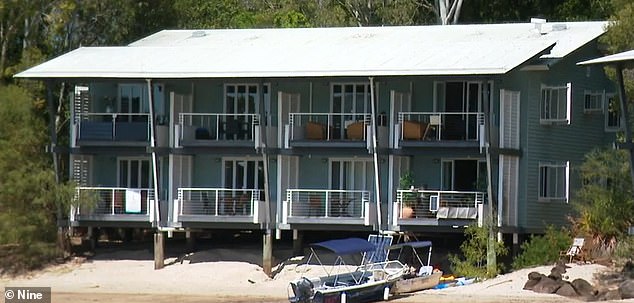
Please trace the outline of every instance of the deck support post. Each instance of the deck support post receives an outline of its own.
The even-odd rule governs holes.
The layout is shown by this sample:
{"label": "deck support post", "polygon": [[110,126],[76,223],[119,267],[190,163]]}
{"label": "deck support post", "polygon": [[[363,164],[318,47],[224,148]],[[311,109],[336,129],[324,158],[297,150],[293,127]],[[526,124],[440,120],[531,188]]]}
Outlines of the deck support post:
{"label": "deck support post", "polygon": [[96,249],[98,241],[99,235],[98,233],[95,233],[95,228],[91,226],[87,228],[87,237],[89,241],[90,247],[90,251],[94,252]]}
{"label": "deck support post", "polygon": [[295,256],[299,256],[303,254],[303,232],[300,231],[296,229],[293,229],[293,255]]}
{"label": "deck support post", "polygon": [[185,234],[186,234],[186,247],[188,252],[192,252],[195,250],[196,242],[195,233],[190,230],[187,230]]}
{"label": "deck support post", "polygon": [[266,230],[263,237],[263,262],[262,264],[264,273],[268,276],[270,277],[272,272],[272,253],[273,247],[272,238],[272,234],[270,230]]}
{"label": "deck support post", "polygon": [[164,236],[163,232],[159,231],[157,231],[154,235],[154,268],[155,270],[163,268],[165,264],[164,263]]}

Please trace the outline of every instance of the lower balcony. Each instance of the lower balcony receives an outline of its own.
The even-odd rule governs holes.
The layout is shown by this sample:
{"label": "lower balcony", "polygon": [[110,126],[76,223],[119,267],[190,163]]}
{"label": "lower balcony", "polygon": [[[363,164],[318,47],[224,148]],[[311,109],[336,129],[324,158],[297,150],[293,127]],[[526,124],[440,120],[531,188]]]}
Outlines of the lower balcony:
{"label": "lower balcony", "polygon": [[306,189],[290,189],[286,191],[286,199],[283,203],[282,216],[282,226],[289,226],[293,224],[312,224],[328,226],[333,224],[342,225],[373,226],[376,222],[376,213],[375,204],[370,201],[372,192],[363,190],[328,190]]}
{"label": "lower balcony", "polygon": [[75,204],[71,207],[70,222],[75,225],[80,225],[84,222],[144,222],[150,224],[153,219],[154,207],[153,203],[154,197],[154,190],[146,188],[141,189],[137,188],[103,187],[78,187],[76,191]]}
{"label": "lower balcony", "polygon": [[420,190],[413,189],[408,190],[397,190],[397,198],[392,209],[392,226],[397,227],[405,225],[438,226],[462,226],[480,222],[482,218],[483,204],[486,196],[484,192],[454,191]]}
{"label": "lower balcony", "polygon": [[175,201],[173,219],[176,225],[185,225],[189,223],[241,223],[258,224],[266,222],[266,206],[265,202],[260,200],[261,190],[257,189],[235,189],[213,188],[178,188],[178,197]]}

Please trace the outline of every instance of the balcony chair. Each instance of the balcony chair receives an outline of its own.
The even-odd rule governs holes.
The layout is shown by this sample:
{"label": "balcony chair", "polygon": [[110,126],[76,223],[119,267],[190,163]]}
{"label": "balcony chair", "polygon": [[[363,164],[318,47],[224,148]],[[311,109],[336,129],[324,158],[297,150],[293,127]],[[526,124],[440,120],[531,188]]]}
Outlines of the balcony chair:
{"label": "balcony chair", "polygon": [[365,129],[365,125],[363,121],[358,121],[350,124],[346,129],[347,138],[350,140],[363,140],[364,138]]}
{"label": "balcony chair", "polygon": [[317,122],[312,122],[310,121],[306,123],[305,128],[305,138],[309,140],[325,140],[327,136],[326,127],[324,124]]}
{"label": "balcony chair", "polygon": [[224,123],[223,133],[225,134],[225,140],[244,140],[246,136],[246,132],[243,127],[244,123],[243,122],[231,117],[227,117],[226,121]]}
{"label": "balcony chair", "polygon": [[308,214],[309,218],[315,212],[316,216],[321,216],[323,212],[323,205],[321,196],[317,194],[311,194],[309,197],[308,210]]}
{"label": "balcony chair", "polygon": [[429,126],[428,123],[416,121],[408,120],[402,121],[402,136],[403,140],[421,140],[425,139],[427,134],[429,130]]}
{"label": "balcony chair", "polygon": [[236,201],[236,211],[238,214],[247,215],[249,214],[249,209],[251,198],[251,192],[245,192],[239,196]]}

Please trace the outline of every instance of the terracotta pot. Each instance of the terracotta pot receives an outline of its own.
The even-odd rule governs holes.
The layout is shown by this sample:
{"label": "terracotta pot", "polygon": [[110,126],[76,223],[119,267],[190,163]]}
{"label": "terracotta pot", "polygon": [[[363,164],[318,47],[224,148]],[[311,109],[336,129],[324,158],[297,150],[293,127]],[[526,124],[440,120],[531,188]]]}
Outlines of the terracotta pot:
{"label": "terracotta pot", "polygon": [[401,214],[401,218],[413,218],[414,216],[414,212],[413,208],[412,208],[408,206],[404,206],[402,209]]}

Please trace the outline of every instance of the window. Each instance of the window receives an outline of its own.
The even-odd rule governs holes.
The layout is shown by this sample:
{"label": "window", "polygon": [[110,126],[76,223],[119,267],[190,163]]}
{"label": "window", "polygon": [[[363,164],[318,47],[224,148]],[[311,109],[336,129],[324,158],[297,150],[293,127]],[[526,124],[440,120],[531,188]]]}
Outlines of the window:
{"label": "window", "polygon": [[540,123],[545,124],[563,123],[570,124],[571,98],[571,83],[568,83],[564,86],[542,86],[541,91],[541,102]]}
{"label": "window", "polygon": [[372,190],[374,187],[374,177],[373,162],[370,160],[359,160],[333,159],[331,163],[330,171],[331,175],[330,182],[330,188],[338,190]]}
{"label": "window", "polygon": [[223,126],[222,132],[224,132],[227,139],[252,140],[254,136],[250,130],[252,125],[260,122],[260,115],[254,116],[253,114],[260,114],[260,88],[262,89],[262,93],[264,104],[264,113],[266,118],[263,123],[270,123],[270,101],[269,86],[264,84],[261,88],[259,84],[225,84],[225,113],[234,115],[228,115],[219,118],[220,122]]}
{"label": "window", "polygon": [[224,188],[235,189],[264,189],[264,176],[263,161],[235,159],[224,159]]}
{"label": "window", "polygon": [[153,188],[151,179],[152,173],[152,169],[149,159],[131,158],[120,158],[118,161],[118,174],[119,178],[118,183],[119,187],[148,189],[147,188]]}
{"label": "window", "polygon": [[117,121],[138,122],[147,122],[148,120],[149,106],[147,90],[147,86],[140,84],[119,84],[119,106],[118,110]]}
{"label": "window", "polygon": [[569,178],[569,162],[562,163],[539,163],[539,194],[538,201],[557,201],[568,202]]}
{"label": "window", "polygon": [[595,112],[599,112],[603,111],[603,106],[604,92],[602,91],[588,91],[586,90],[584,94],[585,103],[584,104],[584,112],[586,113]]}
{"label": "window", "polygon": [[334,139],[344,138],[345,130],[346,126],[355,121],[359,121],[364,119],[364,114],[370,112],[370,88],[369,83],[360,83],[356,84],[332,84],[332,108],[331,112],[333,115],[328,123],[334,127]]}
{"label": "window", "polygon": [[465,160],[458,159],[454,160],[442,160],[441,181],[442,179],[441,190],[470,191],[486,191],[487,181],[487,175],[486,162],[479,160]]}
{"label": "window", "polygon": [[614,93],[609,93],[611,94],[606,94],[606,99],[605,122],[605,127],[606,131],[617,131],[621,129],[621,120],[620,107],[619,100]]}

